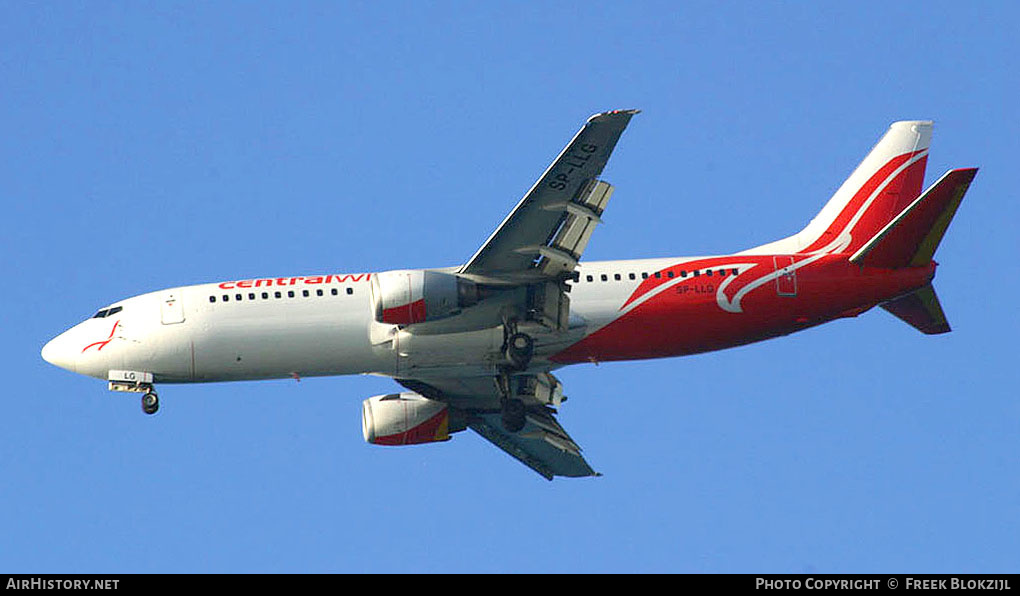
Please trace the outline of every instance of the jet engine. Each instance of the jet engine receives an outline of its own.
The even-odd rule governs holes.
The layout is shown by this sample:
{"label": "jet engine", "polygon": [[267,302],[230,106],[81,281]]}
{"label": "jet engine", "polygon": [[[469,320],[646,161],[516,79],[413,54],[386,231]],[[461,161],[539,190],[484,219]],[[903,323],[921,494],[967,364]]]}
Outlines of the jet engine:
{"label": "jet engine", "polygon": [[464,429],[467,425],[458,411],[451,411],[446,403],[430,399],[412,392],[398,393],[371,397],[363,402],[362,412],[363,434],[367,443],[382,445],[404,445],[446,441],[450,439],[450,434]]}
{"label": "jet engine", "polygon": [[376,320],[381,323],[407,325],[444,318],[457,314],[463,308],[475,304],[478,300],[478,289],[474,283],[453,274],[423,270],[395,270],[372,275],[373,302]]}

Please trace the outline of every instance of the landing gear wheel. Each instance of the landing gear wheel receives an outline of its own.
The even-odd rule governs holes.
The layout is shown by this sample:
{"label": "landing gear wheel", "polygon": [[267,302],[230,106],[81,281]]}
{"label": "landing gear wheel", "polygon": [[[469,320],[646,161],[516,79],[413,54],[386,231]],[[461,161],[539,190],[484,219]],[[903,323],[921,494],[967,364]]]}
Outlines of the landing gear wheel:
{"label": "landing gear wheel", "polygon": [[159,408],[159,402],[157,394],[154,392],[146,392],[143,396],[141,401],[143,413],[151,415],[156,413]]}
{"label": "landing gear wheel", "polygon": [[516,398],[505,400],[501,414],[503,427],[509,432],[514,433],[518,432],[523,429],[526,423],[526,409],[522,400]]}
{"label": "landing gear wheel", "polygon": [[534,349],[534,342],[531,337],[523,333],[514,333],[507,339],[506,354],[507,359],[517,368],[521,370],[526,369],[533,355]]}

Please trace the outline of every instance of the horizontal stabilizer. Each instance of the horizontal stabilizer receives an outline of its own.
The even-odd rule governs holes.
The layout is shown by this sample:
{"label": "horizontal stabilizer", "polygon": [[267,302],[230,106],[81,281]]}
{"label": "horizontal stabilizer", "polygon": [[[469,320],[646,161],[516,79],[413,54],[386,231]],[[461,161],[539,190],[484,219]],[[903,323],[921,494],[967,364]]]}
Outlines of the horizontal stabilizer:
{"label": "horizontal stabilizer", "polygon": [[850,262],[864,266],[892,268],[925,266],[930,262],[968,188],[977,172],[977,168],[950,170],[883,228],[850,258]]}
{"label": "horizontal stabilizer", "polygon": [[930,335],[946,333],[951,331],[937,296],[932,285],[928,284],[912,293],[882,304],[882,308],[922,332]]}

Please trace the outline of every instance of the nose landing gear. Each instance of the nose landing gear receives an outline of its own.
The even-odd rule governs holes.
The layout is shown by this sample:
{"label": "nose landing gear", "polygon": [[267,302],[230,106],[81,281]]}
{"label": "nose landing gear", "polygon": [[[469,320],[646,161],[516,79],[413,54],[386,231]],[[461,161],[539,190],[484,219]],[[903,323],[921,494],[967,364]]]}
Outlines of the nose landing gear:
{"label": "nose landing gear", "polygon": [[109,372],[109,390],[119,392],[142,393],[141,404],[143,412],[148,415],[155,414],[159,408],[159,401],[158,396],[153,386],[154,376],[151,372],[113,370]]}
{"label": "nose landing gear", "polygon": [[149,391],[142,396],[141,403],[142,409],[145,414],[151,415],[156,413],[159,408],[159,402],[158,395],[153,391]]}

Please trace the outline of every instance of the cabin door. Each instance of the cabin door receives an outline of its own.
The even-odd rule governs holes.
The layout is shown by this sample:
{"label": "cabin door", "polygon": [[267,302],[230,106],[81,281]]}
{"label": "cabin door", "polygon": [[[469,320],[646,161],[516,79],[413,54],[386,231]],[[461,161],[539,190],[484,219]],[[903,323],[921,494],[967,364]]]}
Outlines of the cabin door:
{"label": "cabin door", "polygon": [[161,297],[161,321],[163,325],[182,323],[185,319],[182,301],[178,292],[166,292]]}

